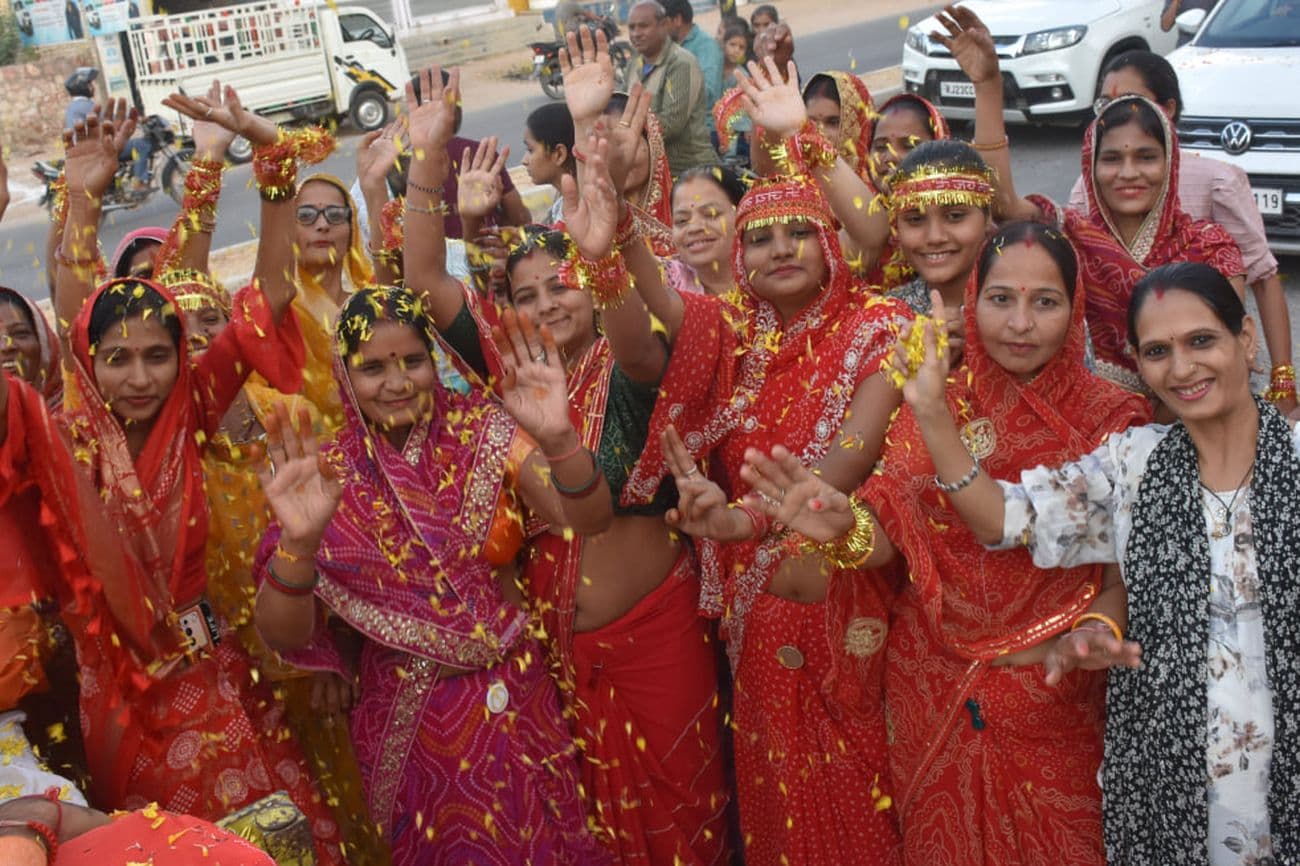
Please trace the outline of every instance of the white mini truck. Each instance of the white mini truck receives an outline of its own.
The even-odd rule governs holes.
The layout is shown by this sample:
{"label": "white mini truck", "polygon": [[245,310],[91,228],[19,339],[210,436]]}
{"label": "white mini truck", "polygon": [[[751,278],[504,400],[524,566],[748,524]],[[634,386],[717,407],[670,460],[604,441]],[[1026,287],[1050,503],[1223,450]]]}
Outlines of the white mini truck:
{"label": "white mini truck", "polygon": [[[143,115],[158,114],[175,120],[183,136],[188,134],[188,121],[165,108],[161,102],[169,93],[205,94],[214,78],[236,88],[245,107],[281,123],[347,118],[358,129],[370,132],[389,122],[391,103],[399,97],[409,77],[407,58],[392,29],[367,8],[308,3],[277,2],[273,0],[198,12],[133,19],[124,39],[136,97]],[[231,147],[230,158],[242,162],[250,156],[247,143],[241,140]]]}

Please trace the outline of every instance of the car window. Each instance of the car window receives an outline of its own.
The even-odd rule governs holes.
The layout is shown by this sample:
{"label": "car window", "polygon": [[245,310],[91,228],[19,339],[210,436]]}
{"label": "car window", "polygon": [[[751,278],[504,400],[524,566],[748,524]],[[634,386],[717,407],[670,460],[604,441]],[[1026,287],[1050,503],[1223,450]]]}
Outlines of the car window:
{"label": "car window", "polygon": [[1197,41],[1198,46],[1219,48],[1246,47],[1262,48],[1300,46],[1300,0],[1223,0],[1223,5],[1205,27]]}
{"label": "car window", "polygon": [[365,41],[370,41],[382,48],[387,49],[392,48],[392,42],[386,30],[373,19],[366,15],[353,13],[340,15],[339,20],[344,42]]}

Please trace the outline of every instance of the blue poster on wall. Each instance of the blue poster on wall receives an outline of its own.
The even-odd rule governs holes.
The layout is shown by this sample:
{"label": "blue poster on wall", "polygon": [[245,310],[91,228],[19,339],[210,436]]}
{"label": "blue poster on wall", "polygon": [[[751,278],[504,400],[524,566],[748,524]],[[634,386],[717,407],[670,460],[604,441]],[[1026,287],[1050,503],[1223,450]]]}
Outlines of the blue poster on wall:
{"label": "blue poster on wall", "polygon": [[118,33],[126,29],[128,21],[132,18],[150,14],[150,0],[41,0],[11,0],[11,6],[16,19],[23,45],[28,47],[55,44],[96,36]]}

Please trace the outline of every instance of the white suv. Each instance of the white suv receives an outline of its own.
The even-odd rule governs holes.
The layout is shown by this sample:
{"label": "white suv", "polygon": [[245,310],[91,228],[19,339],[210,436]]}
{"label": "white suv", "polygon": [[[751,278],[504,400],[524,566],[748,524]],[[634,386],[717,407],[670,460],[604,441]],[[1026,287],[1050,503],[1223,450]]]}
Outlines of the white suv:
{"label": "white suv", "polygon": [[[1177,45],[1177,32],[1162,32],[1159,23],[1164,0],[972,0],[959,4],[974,11],[991,31],[999,58],[1004,82],[1005,116],[1009,123],[1090,117],[1102,70],[1110,58],[1129,49],[1146,49],[1165,55]],[[941,108],[946,116],[959,119],[974,119],[974,88],[945,47],[928,36],[934,31],[944,32],[932,16],[911,27],[907,32],[901,63],[905,90],[921,95]]]}
{"label": "white suv", "polygon": [[[1300,105],[1294,89],[1300,81],[1300,0],[1222,0],[1200,28],[1194,40],[1168,57],[1178,73],[1184,108],[1178,126],[1181,145],[1237,165],[1247,173],[1273,250],[1282,253],[1300,253]],[[1191,10],[1180,17],[1180,25],[1196,23]]]}

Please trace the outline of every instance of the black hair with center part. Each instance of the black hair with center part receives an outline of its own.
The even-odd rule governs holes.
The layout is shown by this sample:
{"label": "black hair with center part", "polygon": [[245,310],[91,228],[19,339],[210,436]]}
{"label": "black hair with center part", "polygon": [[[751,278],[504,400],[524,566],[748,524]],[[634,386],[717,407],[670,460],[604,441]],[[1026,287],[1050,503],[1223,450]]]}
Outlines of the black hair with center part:
{"label": "black hair with center part", "polygon": [[775,6],[770,4],[764,4],[756,7],[750,14],[750,21],[752,25],[756,18],[760,16],[770,17],[774,25],[780,22],[777,10]]}
{"label": "black hair with center part", "polygon": [[1154,101],[1163,107],[1170,102],[1174,102],[1173,121],[1177,122],[1181,116],[1183,105],[1179,81],[1176,72],[1167,59],[1150,51],[1137,49],[1124,52],[1116,56],[1106,65],[1102,75],[1103,79],[1110,74],[1130,69],[1139,76],[1148,90],[1154,95]]}
{"label": "black hair with center part", "polygon": [[1160,296],[1166,291],[1185,291],[1198,297],[1210,308],[1223,326],[1234,335],[1240,335],[1244,328],[1246,309],[1240,297],[1230,281],[1218,270],[1206,264],[1190,262],[1179,262],[1160,266],[1147,273],[1134,287],[1129,303],[1127,314],[1128,341],[1135,350],[1139,344],[1136,323],[1142,309],[1153,294]]}
{"label": "black hair with center part", "polygon": [[549,103],[538,108],[529,114],[526,120],[526,126],[530,135],[550,153],[558,146],[564,146],[566,150],[565,172],[573,174],[576,169],[576,161],[573,155],[575,139],[575,130],[573,120],[568,108],[564,103]]}
{"label": "black hair with center part", "polygon": [[435,344],[434,329],[420,299],[408,289],[395,286],[374,286],[355,291],[348,299],[340,311],[336,328],[336,337],[345,360],[350,364],[352,358],[372,335],[375,325],[381,322],[391,322],[408,326],[413,329],[432,353]]}
{"label": "black hair with center part", "polygon": [[748,188],[734,170],[727,166],[718,166],[698,166],[690,168],[680,174],[674,182],[671,190],[670,201],[674,199],[680,187],[691,180],[701,179],[710,181],[720,189],[734,206],[738,206]]}
{"label": "black hair with center part", "polygon": [[182,329],[178,313],[173,304],[149,283],[128,278],[113,281],[96,299],[92,307],[88,327],[89,344],[93,352],[109,328],[136,317],[156,316],[167,331],[175,347],[180,350]]}
{"label": "black hair with center part", "polygon": [[990,238],[983,250],[977,263],[977,284],[982,290],[995,259],[1007,248],[1019,244],[1040,246],[1052,259],[1060,276],[1068,298],[1073,302],[1078,270],[1078,260],[1074,248],[1064,234],[1056,228],[1043,222],[1032,220],[1017,220],[1003,224]]}
{"label": "black hair with center part", "polygon": [[830,100],[838,106],[842,106],[838,88],[835,81],[830,75],[823,73],[816,73],[810,80],[803,93],[803,100],[805,105],[813,99],[820,97]]}
{"label": "black hair with center part", "polygon": [[530,254],[541,251],[557,260],[562,261],[568,258],[571,241],[565,232],[540,224],[530,224],[522,228],[522,239],[511,245],[506,262],[506,276],[507,290],[513,302],[513,289],[509,281],[515,267]]}
{"label": "black hair with center part", "polygon": [[[921,99],[912,94],[902,94],[880,110],[880,118],[899,113],[911,113],[931,135],[930,140],[934,140],[934,122],[929,110]],[[876,134],[879,134],[879,124],[877,121]]]}
{"label": "black hair with center part", "polygon": [[30,328],[37,330],[37,324],[33,318],[32,310],[24,301],[22,297],[17,291],[0,285],[0,305],[10,306],[19,312]]}
{"label": "black hair with center part", "polygon": [[1095,161],[1102,148],[1103,141],[1110,132],[1135,123],[1142,132],[1158,142],[1162,150],[1166,150],[1165,131],[1164,123],[1158,108],[1143,99],[1130,98],[1112,102],[1103,112],[1097,122],[1097,131],[1095,136],[1093,157]]}

